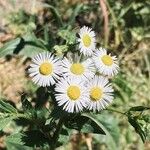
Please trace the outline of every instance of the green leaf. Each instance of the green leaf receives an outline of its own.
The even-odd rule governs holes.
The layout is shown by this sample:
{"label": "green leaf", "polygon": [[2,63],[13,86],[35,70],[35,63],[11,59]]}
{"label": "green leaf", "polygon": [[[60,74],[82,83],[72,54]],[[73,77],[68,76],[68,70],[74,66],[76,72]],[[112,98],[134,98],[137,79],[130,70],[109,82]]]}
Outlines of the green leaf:
{"label": "green leaf", "polygon": [[62,109],[59,108],[61,107],[56,106],[52,111],[50,115],[50,116],[56,120],[62,118],[63,116],[63,118],[67,116],[67,118],[69,114],[65,111]]}
{"label": "green leaf", "polygon": [[108,149],[109,150],[114,150],[119,149],[117,150],[121,149],[119,148],[119,144],[117,143],[119,143],[118,138],[119,134],[118,136],[119,133],[118,133],[116,125],[112,125],[113,123],[114,121],[115,123],[115,119],[109,118],[110,117],[105,114],[105,116],[102,114],[95,114],[91,116],[94,118],[96,118],[94,119],[101,123],[101,126],[106,134],[107,135],[103,135],[99,134],[98,136],[98,134],[94,136],[94,137],[99,144],[100,140],[102,144],[105,143],[107,145]]}
{"label": "green leaf", "polygon": [[88,115],[84,114],[76,116],[75,117],[66,122],[65,121],[65,126],[68,128],[75,129],[80,131],[84,133],[94,133],[101,134],[105,134],[105,133],[101,124],[101,123],[96,120],[92,117]]}
{"label": "green leaf", "polygon": [[130,9],[132,7],[133,3],[132,1],[128,1],[124,7],[124,9],[120,9],[120,12],[118,17],[117,18],[118,20],[122,18]]}
{"label": "green leaf", "polygon": [[150,124],[150,115],[142,115],[142,119],[146,122]]}
{"label": "green leaf", "polygon": [[30,34],[27,34],[21,38],[16,38],[16,39],[11,41],[7,43],[1,48],[0,49],[0,57],[6,56],[6,55],[10,54],[10,55],[14,54],[18,54],[28,56],[26,57],[31,57],[37,54],[42,52],[47,49],[42,41],[36,38],[37,37],[33,34],[29,33]]}
{"label": "green leaf", "polygon": [[43,51],[47,49],[46,48],[44,44],[38,39],[36,38],[34,34],[28,34],[24,36],[22,41],[22,45],[24,45],[20,51],[19,54],[22,55],[29,57],[32,57],[38,54],[38,53],[45,52]]}
{"label": "green leaf", "polygon": [[94,115],[97,120],[101,122],[102,125],[103,123],[103,125],[107,130],[115,142],[117,146],[118,144],[119,146],[120,132],[119,125],[118,125],[119,123],[117,119],[117,118],[110,114],[106,113],[104,113],[100,114]]}
{"label": "green leaf", "polygon": [[67,135],[68,136],[64,135],[61,135],[60,133],[59,138],[59,143],[62,145],[66,145],[69,141],[69,136]]}
{"label": "green leaf", "polygon": [[1,116],[0,119],[0,130],[3,130],[12,120],[16,118],[15,116],[7,116],[9,117],[5,116]]}
{"label": "green leaf", "polygon": [[21,97],[22,107],[24,111],[31,110],[32,109],[32,105],[27,99],[25,94],[24,93]]}
{"label": "green leaf", "polygon": [[37,119],[42,120],[40,121],[46,122],[46,118],[48,118],[49,114],[49,110],[47,108],[43,107],[39,108],[41,109],[36,109],[36,113]]}
{"label": "green leaf", "polygon": [[19,44],[21,40],[20,38],[16,38],[16,39],[10,41],[4,44],[5,45],[1,48],[0,49],[0,57],[4,57],[9,54],[13,54],[13,53]]}
{"label": "green leaf", "polygon": [[140,136],[143,142],[145,142],[146,138],[146,135],[142,128],[138,122],[136,118],[129,115],[128,114],[128,119],[129,123],[133,126],[135,130]]}
{"label": "green leaf", "polygon": [[7,150],[34,150],[34,148],[29,147],[16,144],[7,142],[6,145]]}
{"label": "green leaf", "polygon": [[128,110],[130,111],[142,111],[150,109],[149,107],[141,106],[135,106],[137,107],[133,107]]}
{"label": "green leaf", "polygon": [[66,44],[71,44],[69,45],[74,44],[75,44],[76,38],[76,33],[72,31],[68,30],[59,30],[58,32],[58,36],[59,36],[66,41]]}
{"label": "green leaf", "polygon": [[6,139],[6,143],[11,143],[20,145],[25,146],[34,147],[38,147],[43,146],[48,143],[48,139],[46,138],[45,138],[44,134],[37,130],[32,130],[34,131],[28,131],[23,133],[19,133],[13,134],[7,137]]}
{"label": "green leaf", "polygon": [[10,113],[17,113],[17,109],[12,106],[12,105],[5,101],[4,100],[0,100],[0,110],[1,112]]}
{"label": "green leaf", "polygon": [[55,45],[54,47],[54,51],[55,50],[57,55],[63,55],[64,52],[68,51],[68,46],[66,45]]}

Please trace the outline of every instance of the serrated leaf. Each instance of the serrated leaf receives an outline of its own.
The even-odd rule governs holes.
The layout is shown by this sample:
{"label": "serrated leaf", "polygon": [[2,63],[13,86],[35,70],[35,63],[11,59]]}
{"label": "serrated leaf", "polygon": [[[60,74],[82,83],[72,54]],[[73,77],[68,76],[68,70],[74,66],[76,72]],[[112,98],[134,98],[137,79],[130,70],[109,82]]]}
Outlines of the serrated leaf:
{"label": "serrated leaf", "polygon": [[57,54],[62,54],[67,51],[68,51],[68,46],[66,45],[56,45],[53,47]]}
{"label": "serrated leaf", "polygon": [[6,143],[6,146],[7,150],[34,150],[34,148],[29,147],[16,144],[12,143]]}
{"label": "serrated leaf", "polygon": [[76,40],[76,36],[75,32],[71,31],[71,32],[68,30],[59,30],[58,35],[59,36],[66,41],[66,44],[74,44]]}
{"label": "serrated leaf", "polygon": [[19,44],[21,40],[20,38],[16,38],[16,39],[10,41],[4,44],[5,45],[1,48],[0,49],[0,57],[4,57],[9,54],[12,55],[10,54],[14,54],[13,53]]}
{"label": "serrated leaf", "polygon": [[17,117],[12,116],[4,117],[1,116],[0,119],[0,130],[3,130],[12,120],[16,118]]}
{"label": "serrated leaf", "polygon": [[0,100],[0,112],[11,113],[17,113],[17,109],[7,102],[3,100]]}
{"label": "serrated leaf", "polygon": [[38,147],[42,146],[47,143],[48,143],[48,139],[46,138],[45,137],[41,132],[37,130],[32,130],[34,131],[28,131],[26,132],[13,134],[7,137],[6,139],[6,143],[12,143],[24,146],[35,147],[35,146]]}

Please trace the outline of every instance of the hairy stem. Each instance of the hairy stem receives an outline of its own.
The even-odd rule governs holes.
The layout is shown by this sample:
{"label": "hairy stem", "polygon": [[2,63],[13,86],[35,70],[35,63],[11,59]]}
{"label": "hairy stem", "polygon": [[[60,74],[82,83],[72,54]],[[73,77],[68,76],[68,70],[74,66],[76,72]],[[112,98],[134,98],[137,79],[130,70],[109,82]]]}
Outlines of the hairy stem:
{"label": "hairy stem", "polygon": [[55,130],[52,141],[51,149],[54,150],[55,150],[56,146],[59,136],[60,132],[61,132],[62,128],[64,121],[63,123],[63,118],[62,118],[60,119],[59,120],[56,128],[56,132]]}

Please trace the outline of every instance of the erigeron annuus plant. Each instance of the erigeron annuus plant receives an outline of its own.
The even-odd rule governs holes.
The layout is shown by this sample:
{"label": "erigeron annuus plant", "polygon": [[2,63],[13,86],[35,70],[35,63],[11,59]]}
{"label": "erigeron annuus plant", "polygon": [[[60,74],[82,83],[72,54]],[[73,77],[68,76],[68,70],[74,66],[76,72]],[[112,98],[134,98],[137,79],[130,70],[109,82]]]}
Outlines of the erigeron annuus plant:
{"label": "erigeron annuus plant", "polygon": [[[65,43],[65,45],[54,45],[51,51],[39,40],[35,37],[26,38],[18,39],[7,45],[0,51],[0,56],[14,53],[14,51],[22,44],[33,43],[38,47],[34,47],[35,53],[29,52],[28,57],[32,54],[32,61],[27,71],[28,74],[31,79],[39,88],[39,93],[40,101],[44,102],[46,98],[49,100],[47,104],[38,107],[38,105],[33,105],[31,100],[24,94],[21,96],[22,108],[16,108],[11,105],[4,102],[5,101],[0,101],[0,110],[1,116],[0,121],[2,122],[0,129],[2,129],[12,120],[18,119],[27,121],[26,129],[22,129],[21,133],[13,134],[7,137],[6,142],[9,144],[14,142],[18,144],[33,147],[44,147],[44,143],[49,149],[55,149],[61,141],[61,137],[64,136],[65,140],[71,133],[70,129],[74,129],[84,133],[96,133],[108,136],[109,134],[105,127],[96,117],[101,115],[102,111],[106,110],[116,112],[127,117],[130,124],[134,127],[136,131],[141,137],[144,142],[147,136],[138,122],[138,119],[142,116],[142,112],[149,109],[148,107],[140,106],[130,108],[127,112],[121,112],[107,107],[112,104],[114,100],[114,91],[113,84],[111,84],[112,80],[119,72],[119,66],[116,55],[115,57],[103,47],[97,47],[96,38],[96,34],[91,28],[84,26],[77,32],[78,36],[72,36],[73,40]],[[15,47],[13,52],[9,50],[9,46]],[[28,49],[23,48],[19,51],[28,52]],[[63,33],[58,33],[63,39],[68,40],[60,34]],[[136,115],[132,112],[141,112]],[[32,42],[27,41],[32,38]],[[37,52],[39,47],[41,52]],[[33,133],[33,139],[30,137]],[[37,140],[33,140],[36,136]],[[64,139],[62,143],[66,142]],[[39,99],[36,99],[37,103]]]}
{"label": "erigeron annuus plant", "polygon": [[53,89],[54,96],[58,106],[69,113],[74,113],[83,112],[88,109],[95,111],[99,111],[106,108],[113,100],[113,89],[107,77],[111,77],[117,74],[119,69],[118,64],[116,57],[111,55],[107,53],[106,49],[102,48],[97,49],[96,46],[95,32],[90,28],[84,26],[80,29],[79,33],[79,37],[76,41],[80,42],[76,45],[75,54],[73,54],[71,58],[67,58],[67,54],[62,58],[56,57],[55,55],[48,52],[41,53],[34,57],[32,60],[33,63],[30,66],[29,70],[29,74],[32,78],[33,82],[43,87],[48,86],[55,86],[54,91]]}

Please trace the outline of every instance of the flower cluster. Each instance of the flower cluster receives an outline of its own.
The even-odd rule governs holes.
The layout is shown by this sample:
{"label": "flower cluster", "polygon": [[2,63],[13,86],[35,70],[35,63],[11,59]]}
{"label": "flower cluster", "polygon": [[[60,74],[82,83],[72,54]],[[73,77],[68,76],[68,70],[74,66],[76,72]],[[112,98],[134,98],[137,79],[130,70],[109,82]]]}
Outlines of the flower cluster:
{"label": "flower cluster", "polygon": [[42,87],[55,85],[55,98],[57,102],[58,106],[60,106],[66,111],[71,113],[84,111],[82,110],[86,109],[95,111],[99,111],[105,108],[112,102],[113,98],[113,88],[109,82],[109,78],[117,74],[119,69],[117,58],[107,53],[106,49],[102,48],[96,49],[96,39],[95,32],[90,28],[84,26],[80,29],[79,34],[79,38],[77,39],[78,43],[78,49],[77,54],[73,54],[69,57],[59,58],[48,52],[41,53],[34,57],[32,60],[33,63],[30,66],[29,70],[29,74],[32,78],[33,82]]}

